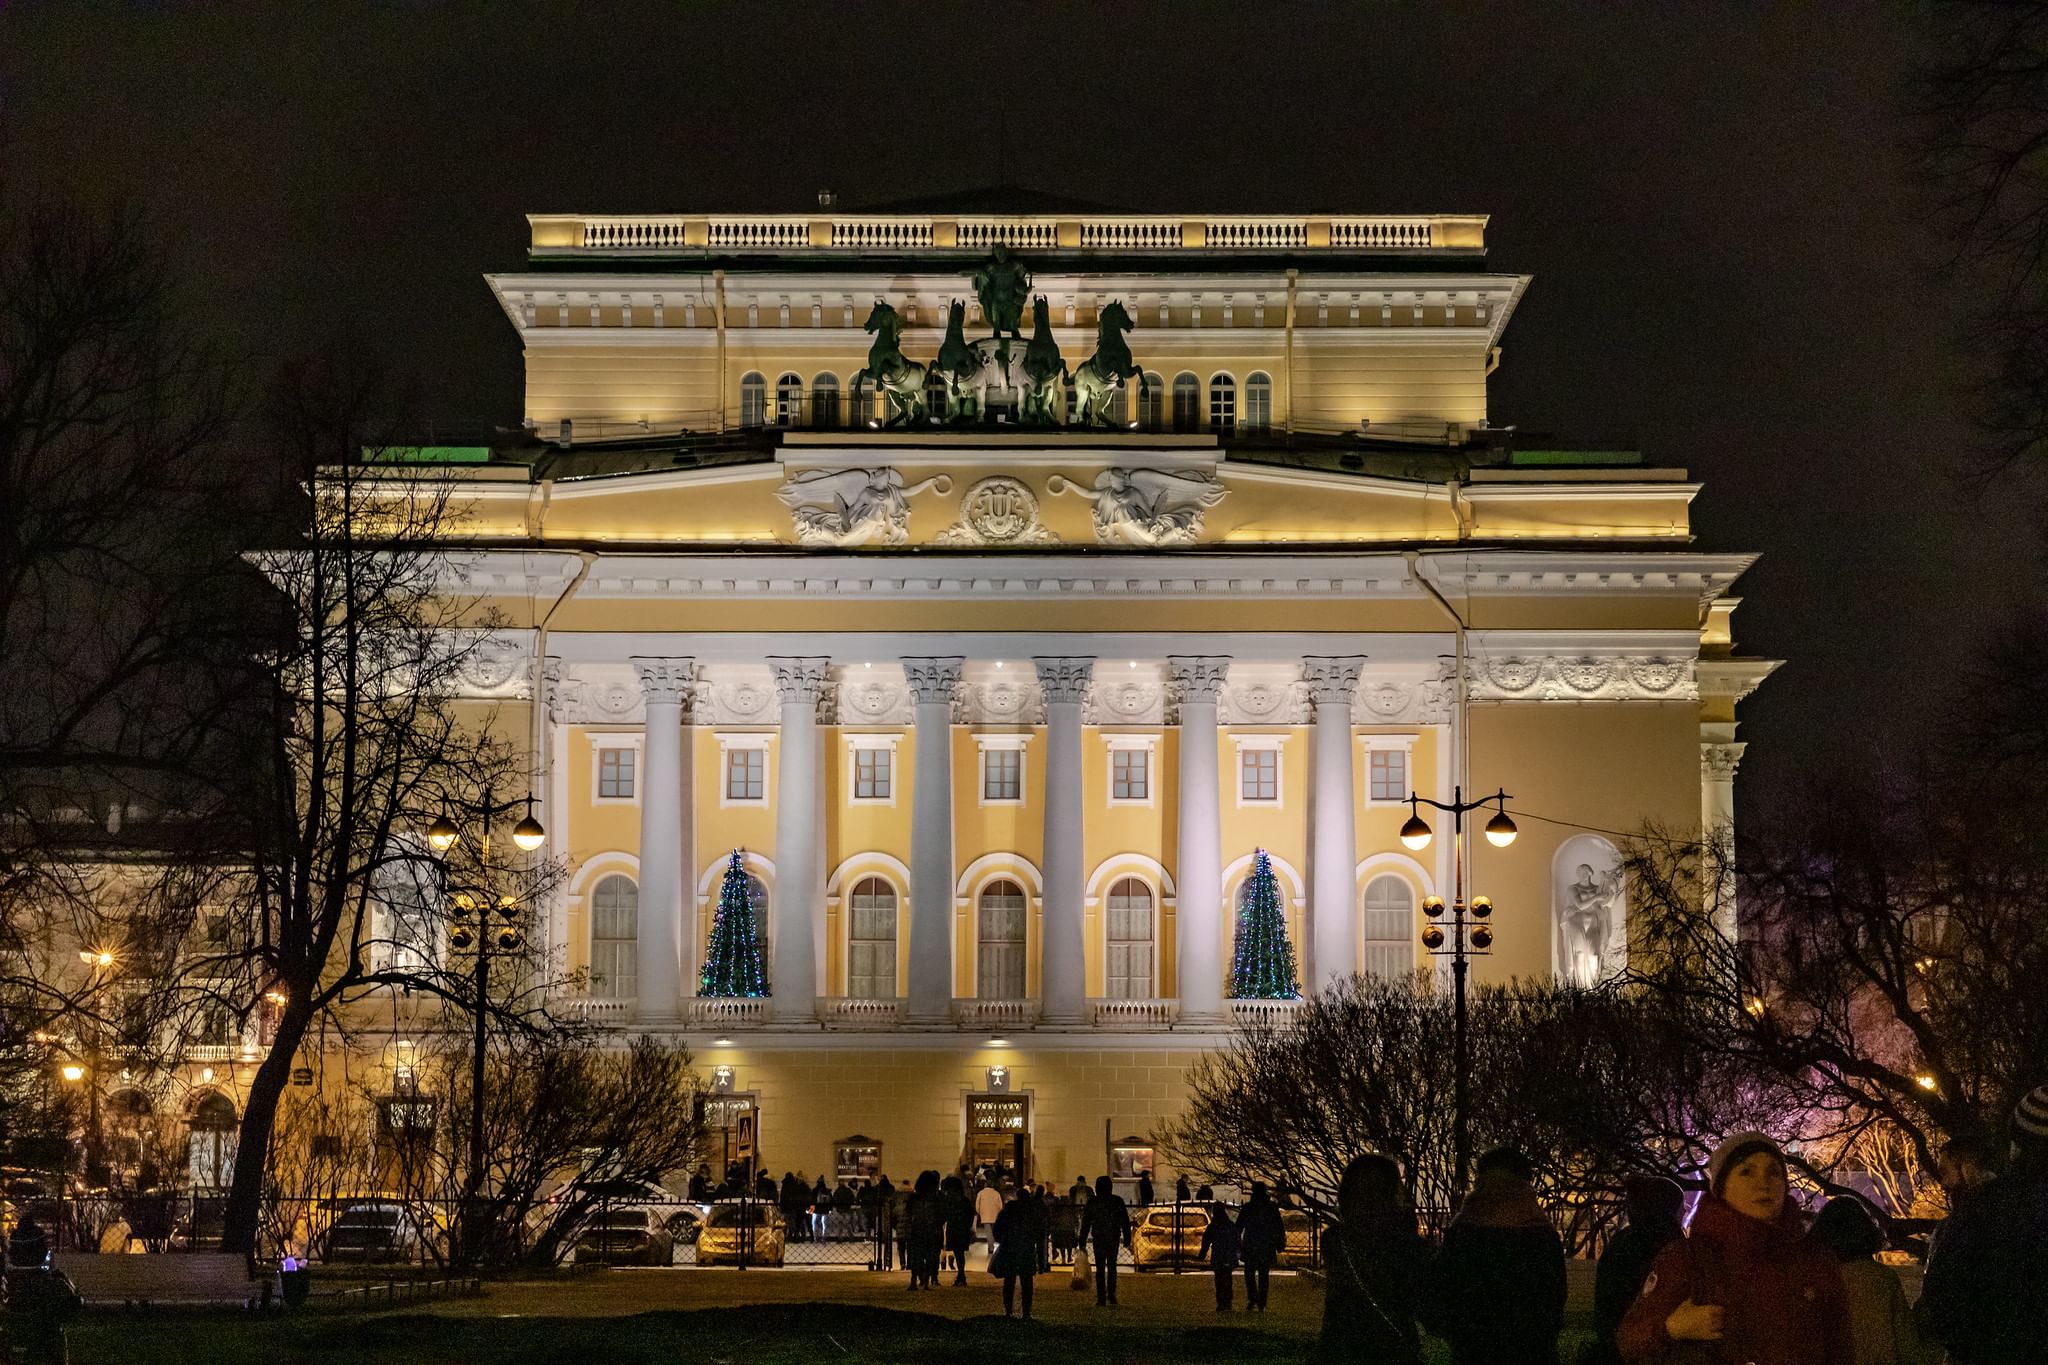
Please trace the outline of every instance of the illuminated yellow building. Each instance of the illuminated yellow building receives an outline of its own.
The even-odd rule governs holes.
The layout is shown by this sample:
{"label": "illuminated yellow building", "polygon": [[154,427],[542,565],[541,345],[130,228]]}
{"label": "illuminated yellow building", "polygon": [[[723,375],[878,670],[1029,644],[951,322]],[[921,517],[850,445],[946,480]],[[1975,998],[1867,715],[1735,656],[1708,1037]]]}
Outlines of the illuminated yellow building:
{"label": "illuminated yellow building", "polygon": [[[1698,484],[1632,455],[1529,450],[1487,422],[1486,384],[1527,277],[1488,272],[1482,217],[838,215],[534,216],[527,268],[488,279],[524,347],[530,449],[469,464],[440,451],[468,513],[451,591],[480,596],[505,622],[471,670],[475,697],[531,731],[550,846],[571,872],[549,922],[551,944],[588,985],[568,1007],[631,1029],[686,1037],[740,1104],[756,1104],[766,1165],[812,1172],[874,1159],[895,1176],[1026,1149],[1040,1179],[1094,1175],[1176,1109],[1184,1068],[1239,1027],[1292,1006],[1227,996],[1235,908],[1256,849],[1272,855],[1304,984],[1425,968],[1419,902],[1450,891],[1452,840],[1412,853],[1397,838],[1409,796],[1507,789],[1522,837],[1469,849],[1467,885],[1495,900],[1498,940],[1478,977],[1613,971],[1628,942],[1613,832],[1731,819],[1736,707],[1771,665],[1732,657],[1729,590],[1753,557],[1695,549],[1687,515]],[[968,339],[993,329],[972,277],[1007,248],[1069,370],[1078,370],[1120,304],[1139,370],[1088,426],[1053,382],[1049,425],[1030,425],[1016,386],[983,387],[975,421],[933,420],[956,395],[925,375],[920,415],[857,384],[886,301],[911,362],[935,362],[956,299]],[[695,988],[722,874],[734,848],[755,882],[772,995],[706,999]]]}

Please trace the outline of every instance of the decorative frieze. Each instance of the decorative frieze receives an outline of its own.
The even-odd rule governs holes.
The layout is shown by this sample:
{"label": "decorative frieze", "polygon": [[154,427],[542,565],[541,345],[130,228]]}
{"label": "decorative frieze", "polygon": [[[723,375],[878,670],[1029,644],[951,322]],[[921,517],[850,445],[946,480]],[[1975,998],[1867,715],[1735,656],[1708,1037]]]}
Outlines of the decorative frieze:
{"label": "decorative frieze", "polygon": [[1304,725],[1310,718],[1310,703],[1306,686],[1298,680],[1261,679],[1232,682],[1222,690],[1219,706],[1219,721],[1229,725]]}
{"label": "decorative frieze", "polygon": [[1113,677],[1094,683],[1084,709],[1083,720],[1086,725],[1118,725],[1163,724],[1168,722],[1168,689],[1158,681],[1149,679],[1125,679]]}
{"label": "decorative frieze", "polygon": [[715,725],[755,725],[776,723],[778,719],[776,690],[764,681],[740,679],[729,682],[700,681],[696,695],[696,712],[700,723]]}
{"label": "decorative frieze", "polygon": [[468,633],[456,646],[456,671],[465,695],[496,696],[515,694],[522,697],[530,695],[530,684],[525,681],[523,667],[530,658],[529,646],[517,636],[503,632],[483,631]]}
{"label": "decorative frieze", "polygon": [[1475,701],[1531,700],[1550,701],[1622,701],[1627,700],[1696,701],[1698,697],[1693,660],[1659,655],[1582,653],[1561,655],[1509,654],[1483,656],[1468,661],[1468,697]]}
{"label": "decorative frieze", "polygon": [[968,725],[1035,725],[1043,722],[1042,700],[1038,686],[1028,679],[1021,677],[960,684],[955,695],[955,722]]}
{"label": "decorative frieze", "polygon": [[844,725],[865,725],[910,724],[914,719],[914,704],[910,687],[889,677],[876,678],[869,675],[869,670],[856,670],[840,680],[836,688],[837,708],[832,723]]}
{"label": "decorative frieze", "polygon": [[1038,500],[1025,483],[1011,476],[999,475],[979,480],[968,489],[961,503],[961,520],[938,533],[933,543],[944,546],[997,548],[1058,543],[1058,536],[1041,524]]}
{"label": "decorative frieze", "polygon": [[775,494],[790,510],[796,539],[805,546],[848,548],[872,545],[899,545],[908,541],[909,499],[931,488],[947,493],[953,484],[943,473],[907,486],[898,470],[884,467],[807,470],[791,475]]}
{"label": "decorative frieze", "polygon": [[1113,468],[1101,472],[1088,490],[1057,474],[1047,480],[1048,493],[1071,492],[1093,503],[1093,517],[1097,541],[1105,544],[1154,548],[1193,544],[1200,538],[1205,512],[1220,502],[1228,490],[1213,474],[1200,472]]}

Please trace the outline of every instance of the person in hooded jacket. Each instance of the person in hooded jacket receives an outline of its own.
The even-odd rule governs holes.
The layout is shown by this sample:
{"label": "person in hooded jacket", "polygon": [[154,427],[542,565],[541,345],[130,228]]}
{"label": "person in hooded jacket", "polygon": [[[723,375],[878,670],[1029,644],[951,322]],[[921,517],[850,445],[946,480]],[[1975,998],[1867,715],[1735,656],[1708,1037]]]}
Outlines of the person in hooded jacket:
{"label": "person in hooded jacket", "polygon": [[1324,1232],[1322,1247],[1326,1270],[1326,1291],[1316,1365],[1418,1365],[1421,1359],[1416,1310],[1424,1252],[1398,1166],[1390,1157],[1366,1153],[1349,1162],[1338,1184],[1338,1222]]}
{"label": "person in hooded jacket", "polygon": [[1029,1192],[1021,1192],[1005,1203],[994,1224],[995,1249],[991,1258],[991,1271],[1003,1279],[1004,1316],[1009,1319],[1015,1306],[1018,1282],[1022,1282],[1022,1318],[1032,1319],[1035,1278],[1039,1272],[1039,1248],[1044,1236],[1044,1205]]}
{"label": "person in hooded jacket", "polygon": [[940,1182],[937,1170],[925,1170],[918,1175],[904,1208],[905,1246],[904,1259],[911,1276],[910,1285],[911,1290],[937,1288],[941,1252],[946,1226],[945,1209],[940,1196]]}
{"label": "person in hooded jacket", "polygon": [[1641,1295],[1625,1316],[1616,1338],[1623,1360],[1633,1365],[1659,1365],[1674,1358],[1674,1343],[1686,1343],[1684,1359],[1717,1365],[1855,1365],[1846,1296],[1836,1257],[1803,1237],[1803,1218],[1788,1196],[1787,1168],[1781,1148],[1761,1133],[1745,1132],[1728,1137],[1710,1156],[1707,1167],[1709,1190],[1696,1209],[1687,1238],[1668,1244],[1657,1257]]}
{"label": "person in hooded jacket", "polygon": [[1266,1310],[1269,1295],[1271,1271],[1285,1245],[1285,1226],[1279,1210],[1269,1196],[1265,1181],[1252,1181],[1250,1195],[1239,1217],[1239,1251],[1245,1270],[1247,1310],[1262,1312]]}
{"label": "person in hooded jacket", "polygon": [[1934,1237],[1919,1306],[1928,1334],[1945,1346],[1955,1365],[2037,1365],[2048,1360],[2048,1239],[2048,1085],[2028,1093],[2016,1107],[2009,1124],[2012,1158],[2007,1172],[1960,1199]]}
{"label": "person in hooded jacket", "polygon": [[1595,1339],[1584,1365],[1619,1365],[1621,1358],[1614,1338],[1625,1315],[1641,1291],[1658,1253],[1670,1242],[1683,1237],[1683,1191],[1677,1183],[1664,1177],[1631,1177],[1625,1185],[1626,1226],[1607,1241],[1597,1264],[1593,1320]]}
{"label": "person in hooded jacket", "polygon": [[1524,1155],[1510,1149],[1496,1149],[1481,1156],[1475,1165],[1474,1186],[1446,1234],[1431,1277],[1436,1293],[1428,1303],[1430,1327],[1450,1343],[1453,1365],[1557,1365],[1557,1338],[1562,1325],[1567,1285],[1562,1244],[1533,1189],[1534,1167]]}
{"label": "person in hooded jacket", "polygon": [[1929,1365],[1929,1356],[1904,1295],[1898,1272],[1874,1259],[1885,1248],[1886,1238],[1863,1203],[1853,1197],[1832,1198],[1814,1219],[1807,1238],[1836,1257],[1844,1283],[1855,1365]]}
{"label": "person in hooded jacket", "polygon": [[962,1177],[955,1175],[943,1180],[941,1198],[945,1216],[945,1250],[951,1254],[955,1273],[952,1283],[957,1286],[966,1284],[967,1255],[975,1240],[975,1214],[972,1200],[968,1197]]}

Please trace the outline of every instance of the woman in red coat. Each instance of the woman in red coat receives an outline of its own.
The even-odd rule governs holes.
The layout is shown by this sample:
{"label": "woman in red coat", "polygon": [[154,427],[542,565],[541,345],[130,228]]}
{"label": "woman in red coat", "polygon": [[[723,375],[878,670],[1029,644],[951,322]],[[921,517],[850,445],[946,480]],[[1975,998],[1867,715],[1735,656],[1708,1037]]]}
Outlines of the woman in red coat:
{"label": "woman in red coat", "polygon": [[1725,1140],[1708,1161],[1710,1193],[1701,1201],[1686,1238],[1672,1242],[1659,1253],[1641,1296],[1625,1317],[1616,1338],[1622,1357],[1633,1365],[1658,1365],[1666,1360],[1734,1365],[1854,1365],[1844,1286],[1834,1257],[1803,1239],[1802,1217],[1788,1199],[1786,1164],[1778,1146],[1760,1133],[1742,1133]]}

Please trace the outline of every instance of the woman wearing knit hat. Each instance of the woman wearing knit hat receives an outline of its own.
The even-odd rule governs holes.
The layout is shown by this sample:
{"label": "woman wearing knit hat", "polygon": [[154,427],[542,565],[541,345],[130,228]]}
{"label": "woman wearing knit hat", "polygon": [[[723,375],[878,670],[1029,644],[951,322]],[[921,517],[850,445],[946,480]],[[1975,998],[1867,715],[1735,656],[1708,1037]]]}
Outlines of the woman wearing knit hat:
{"label": "woman wearing knit hat", "polygon": [[1709,1191],[1699,1204],[1688,1236],[1660,1251],[1641,1296],[1624,1319],[1616,1339],[1623,1359],[1635,1365],[1655,1365],[1674,1360],[1730,1365],[1854,1365],[1843,1281],[1834,1257],[1803,1239],[1803,1219],[1789,1199],[1785,1159],[1777,1144],[1761,1133],[1747,1132],[1728,1137],[1710,1156],[1707,1168]]}
{"label": "woman wearing knit hat", "polygon": [[1946,1347],[1955,1365],[2035,1365],[2048,1360],[2048,1249],[2048,1085],[2023,1096],[2008,1124],[2013,1156],[2008,1171],[1959,1202],[1935,1235],[1919,1306],[1930,1334]]}

